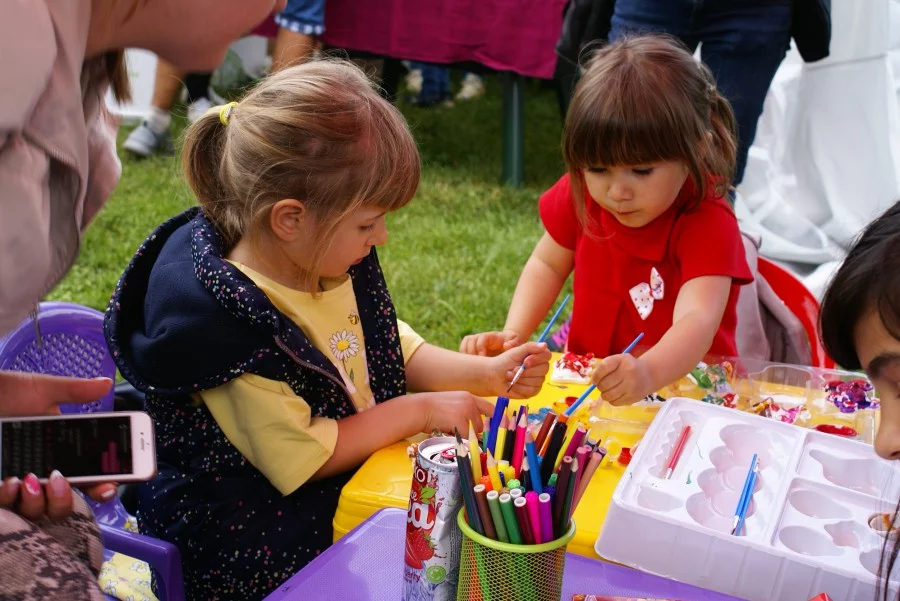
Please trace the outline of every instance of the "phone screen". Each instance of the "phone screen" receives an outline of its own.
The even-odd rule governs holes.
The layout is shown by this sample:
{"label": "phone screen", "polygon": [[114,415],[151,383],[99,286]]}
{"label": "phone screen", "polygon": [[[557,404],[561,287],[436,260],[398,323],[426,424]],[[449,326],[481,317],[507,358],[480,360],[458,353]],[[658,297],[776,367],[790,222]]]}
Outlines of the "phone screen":
{"label": "phone screen", "polygon": [[32,472],[40,478],[47,477],[54,470],[58,470],[68,478],[101,475],[113,476],[132,473],[132,445],[130,416],[116,417],[38,420],[32,421],[3,421],[0,436],[2,443],[2,464],[0,471],[3,479],[15,476],[21,478]]}

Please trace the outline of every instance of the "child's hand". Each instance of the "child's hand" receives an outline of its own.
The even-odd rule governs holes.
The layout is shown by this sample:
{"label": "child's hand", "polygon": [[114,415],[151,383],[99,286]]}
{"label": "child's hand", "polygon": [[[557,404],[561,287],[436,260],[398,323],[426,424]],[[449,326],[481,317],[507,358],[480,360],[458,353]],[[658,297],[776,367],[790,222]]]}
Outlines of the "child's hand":
{"label": "child's hand", "polygon": [[501,332],[488,332],[466,336],[462,341],[460,347],[460,352],[466,354],[484,356],[496,356],[517,346],[521,343],[520,336],[517,332],[510,330],[505,330]]}
{"label": "child's hand", "polygon": [[597,366],[592,374],[592,382],[601,392],[603,400],[615,406],[628,405],[639,401],[655,390],[646,362],[629,354],[605,357]]}
{"label": "child's hand", "polygon": [[493,415],[494,406],[487,401],[470,393],[461,391],[421,393],[424,424],[423,432],[430,433],[436,429],[442,432],[452,433],[455,427],[462,433],[468,432],[470,421],[478,433],[482,430],[482,415]]}
{"label": "child's hand", "polygon": [[[497,394],[519,399],[532,397],[540,391],[548,371],[551,354],[545,343],[528,342],[506,351],[501,355],[492,359],[489,388]],[[506,391],[524,360],[525,369],[514,386],[508,392]]]}

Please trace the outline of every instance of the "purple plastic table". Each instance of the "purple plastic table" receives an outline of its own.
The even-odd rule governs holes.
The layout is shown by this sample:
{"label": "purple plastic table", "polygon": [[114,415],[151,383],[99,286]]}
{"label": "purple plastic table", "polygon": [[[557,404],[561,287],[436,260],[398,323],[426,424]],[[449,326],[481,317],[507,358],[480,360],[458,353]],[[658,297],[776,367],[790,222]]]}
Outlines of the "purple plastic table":
{"label": "purple plastic table", "polygon": [[[268,596],[264,601],[308,601],[312,599],[352,599],[356,601],[400,601],[402,592],[403,552],[407,511],[395,508],[388,508],[378,511]],[[740,601],[735,598],[597,560],[569,553],[566,559],[562,600],[569,601],[573,594],[581,593],[675,599],[682,601]]]}

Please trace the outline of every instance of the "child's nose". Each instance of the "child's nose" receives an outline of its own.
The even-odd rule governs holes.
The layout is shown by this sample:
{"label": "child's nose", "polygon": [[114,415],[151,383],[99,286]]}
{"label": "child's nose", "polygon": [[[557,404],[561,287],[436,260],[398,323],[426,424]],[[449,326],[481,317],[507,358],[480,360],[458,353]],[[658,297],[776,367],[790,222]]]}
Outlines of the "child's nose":
{"label": "child's nose", "polygon": [[882,416],[882,420],[878,430],[875,442],[875,449],[878,455],[885,459],[894,460],[900,459],[900,427],[896,424],[890,422]]}
{"label": "child's nose", "polygon": [[610,184],[608,191],[608,195],[611,201],[620,202],[631,199],[632,196],[630,188],[627,183],[623,178],[615,177]]}

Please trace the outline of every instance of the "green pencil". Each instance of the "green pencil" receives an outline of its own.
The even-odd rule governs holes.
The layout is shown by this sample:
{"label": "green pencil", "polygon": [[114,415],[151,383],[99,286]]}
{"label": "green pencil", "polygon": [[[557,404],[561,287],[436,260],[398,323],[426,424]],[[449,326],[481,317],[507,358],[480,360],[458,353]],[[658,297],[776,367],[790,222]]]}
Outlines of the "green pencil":
{"label": "green pencil", "polygon": [[499,502],[510,542],[514,544],[523,544],[523,540],[519,528],[512,501],[510,494],[503,494],[499,496]]}
{"label": "green pencil", "polygon": [[499,502],[499,493],[495,489],[487,493],[487,498],[490,511],[494,522],[494,526],[497,534],[498,540],[505,543],[509,543],[509,539]]}

